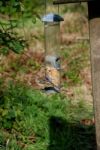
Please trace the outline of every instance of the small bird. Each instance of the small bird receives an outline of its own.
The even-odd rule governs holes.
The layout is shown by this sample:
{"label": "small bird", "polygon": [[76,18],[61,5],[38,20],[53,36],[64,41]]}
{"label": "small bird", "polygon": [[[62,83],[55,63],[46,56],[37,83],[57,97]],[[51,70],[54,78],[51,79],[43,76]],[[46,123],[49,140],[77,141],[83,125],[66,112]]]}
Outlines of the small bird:
{"label": "small bird", "polygon": [[51,83],[54,87],[59,89],[60,87],[60,74],[59,70],[58,70],[55,68],[50,66],[46,66],[46,77],[47,81]]}

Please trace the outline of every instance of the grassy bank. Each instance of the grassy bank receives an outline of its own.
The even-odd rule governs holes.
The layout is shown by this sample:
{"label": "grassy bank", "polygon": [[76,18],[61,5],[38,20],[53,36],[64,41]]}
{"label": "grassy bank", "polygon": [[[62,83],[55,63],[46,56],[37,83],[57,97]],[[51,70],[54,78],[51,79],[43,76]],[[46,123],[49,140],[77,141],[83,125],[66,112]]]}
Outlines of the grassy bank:
{"label": "grassy bank", "polygon": [[91,150],[95,147],[94,132],[94,128],[92,120],[93,115],[92,113],[92,109],[91,107],[87,105],[81,100],[76,104],[73,104],[70,99],[66,98],[67,97],[61,94],[48,95],[48,96],[41,92],[32,89],[21,84],[15,84],[15,85],[11,82],[8,84],[10,85],[5,88],[1,88],[2,90],[0,91],[1,95],[0,106],[0,149],[3,150],[59,150],[67,150],[65,149],[72,150],[88,150],[92,149]]}

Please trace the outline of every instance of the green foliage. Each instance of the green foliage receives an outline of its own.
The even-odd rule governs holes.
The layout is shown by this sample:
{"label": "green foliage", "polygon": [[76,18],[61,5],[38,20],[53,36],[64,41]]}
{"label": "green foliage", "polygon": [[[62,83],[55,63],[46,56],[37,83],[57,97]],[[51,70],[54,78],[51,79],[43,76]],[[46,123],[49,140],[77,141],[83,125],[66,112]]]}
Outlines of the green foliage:
{"label": "green foliage", "polygon": [[12,33],[7,33],[7,30],[3,32],[1,29],[0,34],[0,45],[2,45],[0,49],[0,51],[4,54],[6,54],[10,51],[8,50],[12,50],[16,53],[20,53],[22,51],[26,44],[25,45],[25,41],[18,37],[18,38]]}
{"label": "green foliage", "polygon": [[39,11],[42,10],[38,7],[42,6],[40,7],[42,8],[44,0],[40,1],[33,0],[35,1],[23,0],[7,0],[5,1],[1,0],[0,3],[0,14],[2,18],[3,16],[3,21],[1,18],[0,25],[0,52],[4,53],[2,54],[7,54],[9,51],[10,50],[14,51],[16,53],[20,53],[26,46],[27,48],[27,43],[26,39],[23,39],[26,37],[21,37],[17,34],[16,29],[17,27],[18,29],[19,21],[20,23],[21,21],[23,30],[24,30],[24,22],[25,22],[29,19],[31,19],[33,24],[36,23],[36,19],[37,17],[40,18]]}
{"label": "green foliage", "polygon": [[71,150],[74,148],[78,150],[83,150],[83,145],[86,150],[92,149],[91,148],[91,146],[94,135],[94,127],[92,126],[86,126],[82,125],[79,123],[81,119],[87,118],[88,119],[92,117],[92,113],[90,109],[82,102],[77,103],[79,104],[72,104],[70,100],[67,99],[65,95],[60,94],[48,95],[48,96],[40,92],[34,90],[28,87],[26,87],[21,84],[15,84],[11,81],[7,88],[0,88],[1,89],[0,94],[1,98],[0,99],[0,129],[1,127],[0,134],[0,144],[1,146],[10,150],[45,150],[55,150],[53,149],[62,150],[60,149],[65,150],[65,146],[66,147]]}

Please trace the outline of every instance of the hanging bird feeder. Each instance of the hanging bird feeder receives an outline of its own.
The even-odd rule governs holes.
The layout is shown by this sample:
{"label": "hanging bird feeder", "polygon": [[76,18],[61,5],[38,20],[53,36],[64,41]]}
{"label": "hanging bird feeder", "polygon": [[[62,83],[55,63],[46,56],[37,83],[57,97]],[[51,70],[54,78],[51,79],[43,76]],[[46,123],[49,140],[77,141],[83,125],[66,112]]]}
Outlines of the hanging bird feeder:
{"label": "hanging bird feeder", "polygon": [[42,19],[42,20],[44,23],[45,40],[45,78],[47,83],[49,83],[45,88],[44,90],[49,93],[61,92],[60,91],[61,84],[60,79],[61,70],[60,63],[60,57],[59,53],[60,47],[60,22],[63,21],[63,18],[57,14],[49,13],[50,14],[46,14]]}

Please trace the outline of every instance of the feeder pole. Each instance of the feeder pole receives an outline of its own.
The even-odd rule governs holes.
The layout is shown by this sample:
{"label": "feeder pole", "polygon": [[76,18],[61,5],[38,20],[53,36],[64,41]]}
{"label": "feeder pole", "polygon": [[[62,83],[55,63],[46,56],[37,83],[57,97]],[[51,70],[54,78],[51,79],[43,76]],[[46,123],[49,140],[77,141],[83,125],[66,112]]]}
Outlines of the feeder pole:
{"label": "feeder pole", "polygon": [[88,2],[89,19],[90,36],[91,53],[91,59],[92,71],[92,75],[93,91],[94,105],[95,117],[96,131],[97,145],[97,149],[100,150],[100,4],[99,0],[98,1],[94,0],[93,2]]}

